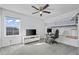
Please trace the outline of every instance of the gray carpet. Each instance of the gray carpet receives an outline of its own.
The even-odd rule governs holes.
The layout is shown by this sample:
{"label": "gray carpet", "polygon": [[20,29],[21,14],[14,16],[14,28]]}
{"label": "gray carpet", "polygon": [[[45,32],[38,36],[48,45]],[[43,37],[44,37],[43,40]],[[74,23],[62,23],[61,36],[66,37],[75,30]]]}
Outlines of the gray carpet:
{"label": "gray carpet", "polygon": [[50,44],[52,45],[45,43],[37,43],[33,44],[29,44],[17,46],[10,47],[4,48],[3,47],[2,52],[0,49],[1,54],[0,52],[1,56],[2,54],[5,55],[77,55],[77,48],[66,45],[62,44],[52,44],[54,45]]}

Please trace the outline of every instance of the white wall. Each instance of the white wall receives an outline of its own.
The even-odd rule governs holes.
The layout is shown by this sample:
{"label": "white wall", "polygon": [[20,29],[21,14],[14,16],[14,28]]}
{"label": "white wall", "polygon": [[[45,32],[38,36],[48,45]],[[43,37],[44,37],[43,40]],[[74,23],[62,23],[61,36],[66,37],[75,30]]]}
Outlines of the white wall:
{"label": "white wall", "polygon": [[65,14],[54,17],[51,17],[47,19],[43,22],[45,22],[45,32],[46,34],[46,29],[51,27],[54,26],[58,26],[71,25],[73,24],[74,26],[75,22],[74,17],[79,11],[79,9],[76,10],[71,12],[65,13]]}
{"label": "white wall", "polygon": [[52,30],[55,29],[59,29],[59,35],[60,35],[58,39],[56,39],[56,41],[66,44],[72,46],[78,47],[77,43],[78,39],[73,39],[66,36],[78,36],[77,31],[77,26],[69,26],[67,27],[60,27],[52,28]]}
{"label": "white wall", "polygon": [[55,29],[59,29],[59,35],[64,36],[77,36],[77,26],[66,26],[68,27],[64,26],[62,27],[52,27],[52,31],[57,30]]}
{"label": "white wall", "polygon": [[1,17],[2,19],[1,14],[2,14],[2,10],[0,8],[0,48],[1,46],[2,41],[1,43],[2,40],[1,39]]}
{"label": "white wall", "polygon": [[78,17],[78,43],[77,41],[78,45],[78,55],[79,53],[79,14]]}
{"label": "white wall", "polygon": [[[67,13],[53,18],[53,17],[46,20],[45,22],[46,22],[46,25],[45,25],[45,33],[46,33],[47,28],[51,28],[52,26],[76,25],[76,23],[75,23],[75,19],[72,18],[78,13],[78,10],[76,10],[72,12]],[[72,46],[78,47],[77,42],[78,40],[74,40],[74,39],[65,39],[65,38],[62,38],[58,40],[60,42],[65,44],[67,44]],[[59,28],[61,32],[61,28]],[[64,29],[67,29],[67,28],[64,28]],[[75,35],[75,33],[73,35]],[[73,20],[72,20],[73,19]],[[77,32],[78,32],[78,31]],[[72,34],[72,33],[71,33]],[[77,35],[77,34],[76,34]]]}
{"label": "white wall", "polygon": [[[25,34],[26,33],[26,29],[37,29],[37,34],[40,35],[42,37],[44,35],[44,24],[43,21],[39,19],[33,18],[27,15],[22,14],[12,11],[6,9],[2,9],[2,11],[3,13],[2,13],[2,19],[1,20],[3,21],[1,22],[2,24],[1,25],[2,26],[2,32],[1,35],[2,35],[2,46],[7,46],[11,44],[14,44],[15,43],[15,40],[17,42],[19,41],[19,43],[22,43],[22,41],[23,39],[22,38]],[[20,29],[20,33],[21,35],[20,36],[10,36],[10,37],[9,36],[5,36],[5,34],[4,33],[6,32],[4,30],[5,28],[4,28],[4,18],[5,16],[11,16],[11,17],[17,18],[21,20],[21,29]],[[14,42],[14,43],[11,43]],[[17,40],[17,41],[16,40]]]}
{"label": "white wall", "polygon": [[52,17],[45,19],[45,23],[53,23],[65,20],[73,19],[71,18],[74,17],[78,12],[79,14],[79,9],[72,11],[58,16],[54,17]]}

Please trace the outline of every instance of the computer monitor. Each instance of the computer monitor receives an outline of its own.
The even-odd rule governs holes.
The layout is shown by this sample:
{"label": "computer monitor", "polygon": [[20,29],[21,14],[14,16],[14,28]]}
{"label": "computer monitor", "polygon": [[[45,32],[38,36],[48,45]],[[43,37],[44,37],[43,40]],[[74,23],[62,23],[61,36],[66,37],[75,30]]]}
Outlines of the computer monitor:
{"label": "computer monitor", "polygon": [[48,28],[47,30],[47,34],[48,33],[52,32],[52,29]]}

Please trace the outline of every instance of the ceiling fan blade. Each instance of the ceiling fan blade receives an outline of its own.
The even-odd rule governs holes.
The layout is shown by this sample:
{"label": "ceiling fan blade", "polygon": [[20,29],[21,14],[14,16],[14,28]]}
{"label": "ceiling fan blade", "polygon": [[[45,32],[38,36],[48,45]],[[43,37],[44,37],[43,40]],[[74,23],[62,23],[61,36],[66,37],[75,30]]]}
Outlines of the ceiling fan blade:
{"label": "ceiling fan blade", "polygon": [[37,12],[31,13],[34,14],[35,14],[39,12],[38,10]]}
{"label": "ceiling fan blade", "polygon": [[51,14],[50,13],[52,12],[46,11],[42,11],[45,13]]}
{"label": "ceiling fan blade", "polygon": [[40,10],[34,6],[31,7],[35,8],[33,9]]}
{"label": "ceiling fan blade", "polygon": [[47,3],[43,8],[43,10],[47,8],[49,5]]}

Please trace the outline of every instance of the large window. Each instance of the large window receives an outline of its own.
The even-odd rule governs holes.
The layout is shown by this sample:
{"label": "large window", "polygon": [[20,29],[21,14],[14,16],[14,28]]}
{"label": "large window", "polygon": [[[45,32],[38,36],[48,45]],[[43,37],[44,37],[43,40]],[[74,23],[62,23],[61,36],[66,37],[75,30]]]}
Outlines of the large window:
{"label": "large window", "polygon": [[7,16],[5,18],[5,25],[6,31],[6,35],[19,35],[20,25],[20,20],[19,19]]}

